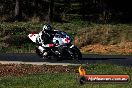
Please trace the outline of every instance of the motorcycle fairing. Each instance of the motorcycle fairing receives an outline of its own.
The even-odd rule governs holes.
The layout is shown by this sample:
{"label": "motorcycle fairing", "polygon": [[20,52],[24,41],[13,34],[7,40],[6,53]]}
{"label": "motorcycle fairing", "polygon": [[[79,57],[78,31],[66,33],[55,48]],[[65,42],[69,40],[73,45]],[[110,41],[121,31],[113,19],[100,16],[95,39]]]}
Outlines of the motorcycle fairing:
{"label": "motorcycle fairing", "polygon": [[32,33],[27,36],[30,38],[35,44],[36,42],[36,40],[38,36],[38,34],[36,34]]}

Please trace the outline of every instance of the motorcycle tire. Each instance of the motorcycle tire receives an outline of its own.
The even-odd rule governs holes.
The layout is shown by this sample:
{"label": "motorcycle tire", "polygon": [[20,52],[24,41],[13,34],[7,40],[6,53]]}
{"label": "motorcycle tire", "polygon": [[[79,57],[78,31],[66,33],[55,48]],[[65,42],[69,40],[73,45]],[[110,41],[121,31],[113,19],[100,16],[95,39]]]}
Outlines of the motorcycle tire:
{"label": "motorcycle tire", "polygon": [[82,59],[82,55],[80,51],[77,47],[73,47],[71,51],[72,51],[73,55],[73,58],[71,59],[76,60],[81,60]]}

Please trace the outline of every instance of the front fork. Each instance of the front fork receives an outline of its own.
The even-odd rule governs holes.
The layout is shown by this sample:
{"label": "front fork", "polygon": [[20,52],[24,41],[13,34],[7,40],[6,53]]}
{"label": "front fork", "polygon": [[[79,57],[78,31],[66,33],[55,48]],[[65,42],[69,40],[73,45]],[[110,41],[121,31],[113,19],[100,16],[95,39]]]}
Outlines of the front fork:
{"label": "front fork", "polygon": [[40,51],[42,54],[45,49],[41,46],[37,46],[37,47]]}

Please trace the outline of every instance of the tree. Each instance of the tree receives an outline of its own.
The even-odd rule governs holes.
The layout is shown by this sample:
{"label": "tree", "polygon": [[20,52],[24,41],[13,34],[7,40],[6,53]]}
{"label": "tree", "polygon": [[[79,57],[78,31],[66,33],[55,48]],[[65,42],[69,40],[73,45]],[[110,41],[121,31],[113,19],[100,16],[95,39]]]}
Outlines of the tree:
{"label": "tree", "polygon": [[22,13],[21,4],[21,0],[16,0],[15,9],[15,21],[21,21],[22,19]]}
{"label": "tree", "polygon": [[38,8],[39,0],[34,0],[33,5],[34,3],[34,16],[36,16],[37,18],[38,14]]}
{"label": "tree", "polygon": [[52,22],[53,20],[53,16],[54,4],[54,0],[50,0],[49,9],[49,21]]}
{"label": "tree", "polygon": [[86,5],[86,0],[81,0],[80,4],[81,3],[80,7],[81,5],[80,12],[82,15],[83,20],[85,20],[86,11],[86,7],[85,3]]}

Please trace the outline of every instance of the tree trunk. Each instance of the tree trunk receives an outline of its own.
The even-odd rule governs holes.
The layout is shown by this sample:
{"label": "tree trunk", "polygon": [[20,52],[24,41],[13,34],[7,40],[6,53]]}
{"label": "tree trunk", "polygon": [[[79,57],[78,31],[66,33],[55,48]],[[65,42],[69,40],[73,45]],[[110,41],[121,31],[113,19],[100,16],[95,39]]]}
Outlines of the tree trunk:
{"label": "tree trunk", "polygon": [[86,4],[85,0],[82,0],[81,3],[81,11],[83,20],[85,20],[85,2]]}
{"label": "tree trunk", "polygon": [[49,21],[52,22],[53,20],[53,14],[54,4],[54,0],[50,0],[49,11]]}
{"label": "tree trunk", "polygon": [[21,7],[20,3],[21,5],[21,0],[16,0],[15,9],[15,21],[21,21],[22,19],[22,15]]}
{"label": "tree trunk", "polygon": [[34,0],[33,4],[34,2],[34,16],[36,16],[37,18],[38,14],[38,8],[39,0]]}

